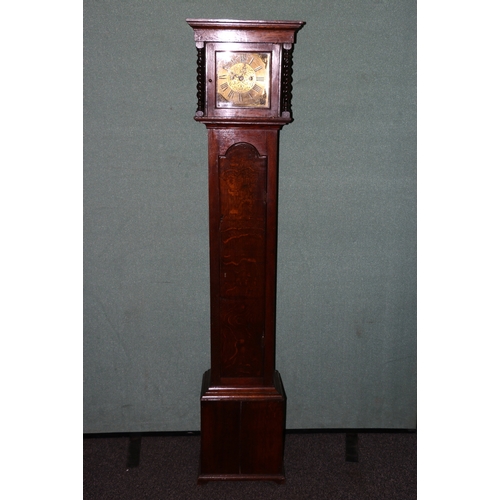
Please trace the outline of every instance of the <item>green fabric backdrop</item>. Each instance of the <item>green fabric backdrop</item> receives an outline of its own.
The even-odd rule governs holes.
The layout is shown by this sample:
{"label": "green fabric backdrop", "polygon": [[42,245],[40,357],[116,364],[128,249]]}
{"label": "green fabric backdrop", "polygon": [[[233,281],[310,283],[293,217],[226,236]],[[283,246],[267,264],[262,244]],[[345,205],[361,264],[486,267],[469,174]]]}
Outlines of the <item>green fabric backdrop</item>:
{"label": "green fabric backdrop", "polygon": [[209,368],[209,288],[207,166],[207,136],[205,127],[192,120],[196,109],[196,52],[192,31],[185,18],[286,19],[307,21],[295,44],[292,105],[295,121],[282,130],[280,149],[276,367],[281,373],[288,397],[287,428],[414,428],[416,424],[416,2],[412,0],[252,1],[84,0],[84,432],[178,431],[199,429],[199,395],[203,371]]}

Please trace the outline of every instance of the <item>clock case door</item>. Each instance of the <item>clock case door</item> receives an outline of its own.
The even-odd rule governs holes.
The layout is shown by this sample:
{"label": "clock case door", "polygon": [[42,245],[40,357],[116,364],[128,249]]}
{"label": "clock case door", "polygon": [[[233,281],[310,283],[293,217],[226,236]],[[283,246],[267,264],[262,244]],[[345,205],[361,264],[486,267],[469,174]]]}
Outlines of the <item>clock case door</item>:
{"label": "clock case door", "polygon": [[[206,46],[206,92],[207,116],[217,118],[228,118],[235,119],[248,117],[265,119],[279,116],[280,110],[281,62],[281,44],[259,43],[207,43]],[[216,57],[216,52],[245,52],[250,53],[254,52],[271,53],[270,84],[270,106],[267,108],[245,108],[231,107],[229,108],[217,107],[217,90]]]}

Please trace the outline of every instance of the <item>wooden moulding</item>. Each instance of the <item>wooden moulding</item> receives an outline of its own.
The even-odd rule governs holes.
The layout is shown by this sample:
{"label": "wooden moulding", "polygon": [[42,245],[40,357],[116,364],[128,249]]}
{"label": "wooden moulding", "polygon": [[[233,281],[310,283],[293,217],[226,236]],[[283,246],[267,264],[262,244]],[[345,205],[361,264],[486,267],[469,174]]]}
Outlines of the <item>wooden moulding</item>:
{"label": "wooden moulding", "polygon": [[187,23],[194,29],[195,42],[248,42],[293,44],[295,41],[295,34],[305,23],[301,21],[272,21],[250,20],[234,20],[196,19],[186,19]]}
{"label": "wooden moulding", "polygon": [[202,401],[220,400],[245,399],[251,400],[286,399],[281,377],[277,370],[274,374],[274,382],[273,386],[222,386],[210,385],[210,374],[211,370],[207,370],[203,376],[201,396]]}

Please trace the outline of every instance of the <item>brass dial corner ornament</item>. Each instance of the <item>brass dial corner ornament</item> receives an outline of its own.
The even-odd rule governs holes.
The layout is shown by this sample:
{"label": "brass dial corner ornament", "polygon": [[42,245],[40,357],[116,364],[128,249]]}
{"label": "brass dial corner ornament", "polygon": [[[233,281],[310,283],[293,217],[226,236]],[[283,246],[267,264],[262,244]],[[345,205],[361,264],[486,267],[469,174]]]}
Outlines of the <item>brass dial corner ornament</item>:
{"label": "brass dial corner ornament", "polygon": [[216,107],[221,108],[241,107],[250,108],[269,108],[270,103],[269,98],[270,65],[271,53],[264,53],[236,51],[216,51],[216,73],[217,83],[216,90],[217,94]]}

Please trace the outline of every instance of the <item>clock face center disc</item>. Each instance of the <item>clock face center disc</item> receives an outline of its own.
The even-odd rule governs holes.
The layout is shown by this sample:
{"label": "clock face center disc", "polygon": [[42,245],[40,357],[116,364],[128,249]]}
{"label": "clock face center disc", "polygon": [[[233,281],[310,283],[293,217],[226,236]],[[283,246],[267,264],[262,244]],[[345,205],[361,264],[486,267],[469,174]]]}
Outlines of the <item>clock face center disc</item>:
{"label": "clock face center disc", "polygon": [[237,63],[232,66],[229,70],[229,78],[228,82],[229,86],[233,91],[241,93],[243,92],[247,92],[253,88],[255,84],[256,80],[256,74],[253,68],[249,65],[245,63]]}

